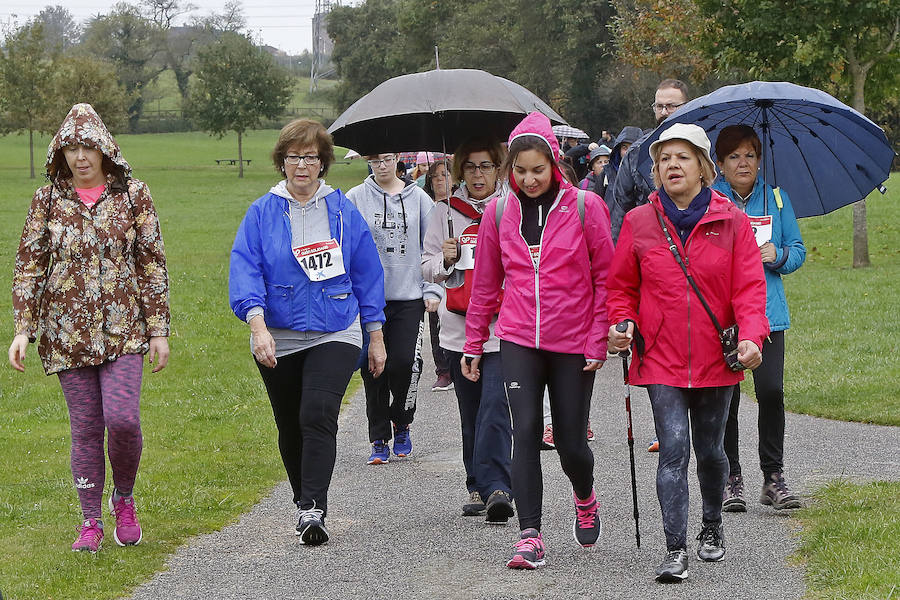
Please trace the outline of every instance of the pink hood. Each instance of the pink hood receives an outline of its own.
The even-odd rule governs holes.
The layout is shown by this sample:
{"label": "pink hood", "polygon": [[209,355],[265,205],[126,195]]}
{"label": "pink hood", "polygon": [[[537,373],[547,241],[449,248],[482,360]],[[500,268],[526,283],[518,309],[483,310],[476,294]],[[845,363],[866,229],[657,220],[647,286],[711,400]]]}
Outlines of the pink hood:
{"label": "pink hood", "polygon": [[[560,151],[559,144],[555,135],[553,132],[551,122],[547,116],[537,111],[533,111],[526,116],[512,131],[508,140],[508,147],[512,145],[513,141],[517,138],[523,136],[537,136],[543,138],[548,145],[553,157],[560,157]],[[554,178],[558,184],[564,179],[558,167],[554,162]],[[520,191],[514,180],[511,170],[508,176],[510,188],[515,192]]]}

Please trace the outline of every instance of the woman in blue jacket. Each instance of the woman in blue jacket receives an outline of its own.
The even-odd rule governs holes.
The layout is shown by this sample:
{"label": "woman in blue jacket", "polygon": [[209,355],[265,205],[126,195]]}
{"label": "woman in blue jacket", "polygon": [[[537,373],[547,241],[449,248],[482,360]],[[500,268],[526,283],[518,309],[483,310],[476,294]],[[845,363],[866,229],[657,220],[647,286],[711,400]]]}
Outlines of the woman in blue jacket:
{"label": "woman in blue jacket", "polygon": [[376,377],[384,367],[385,353],[381,329],[384,318],[384,281],[381,263],[368,226],[343,193],[328,186],[323,179],[334,159],[332,138],[319,122],[302,119],[289,123],[282,130],[272,155],[276,170],[286,177],[250,206],[238,230],[231,254],[229,289],[231,306],[236,316],[250,325],[250,346],[267,391],[278,430],[278,443],[298,511],[296,534],[304,544],[316,545],[328,542],[329,534],[325,526],[327,495],[336,458],[337,422],[341,401],[360,354],[363,326],[369,334],[368,368]]}
{"label": "woman in blue jacket", "polygon": [[[788,488],[783,473],[783,453],[785,422],[783,385],[784,363],[784,333],[791,323],[781,276],[794,272],[804,263],[806,252],[789,197],[785,191],[768,186],[758,174],[761,157],[761,143],[753,128],[746,125],[727,126],[720,132],[716,144],[717,163],[724,178],[718,178],[712,187],[724,194],[749,215],[756,232],[767,285],[766,315],[770,325],[770,334],[764,343],[762,364],[754,371],[753,378],[759,413],[758,420],[760,466],[764,476],[760,502],[778,509],[800,508],[800,501]],[[724,438],[725,450],[731,466],[723,500],[723,510],[730,512],[746,512],[746,503],[743,497],[744,484],[738,454],[738,428],[737,419],[740,395],[740,386],[735,386]]]}

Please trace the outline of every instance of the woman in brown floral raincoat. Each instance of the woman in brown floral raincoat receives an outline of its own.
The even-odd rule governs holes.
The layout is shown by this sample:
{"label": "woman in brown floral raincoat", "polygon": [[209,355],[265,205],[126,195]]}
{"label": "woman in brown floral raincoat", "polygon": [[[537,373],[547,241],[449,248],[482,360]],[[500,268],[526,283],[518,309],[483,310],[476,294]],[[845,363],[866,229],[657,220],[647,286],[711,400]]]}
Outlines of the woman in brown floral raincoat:
{"label": "woman in brown floral raincoat", "polygon": [[46,168],[50,184],[35,191],[16,258],[12,293],[16,335],[9,349],[10,365],[23,372],[27,346],[40,335],[38,350],[46,374],[58,374],[69,411],[72,437],[71,467],[84,518],[72,550],[98,551],[104,538],[101,507],[105,478],[104,432],[109,431],[108,450],[115,484],[108,503],[115,520],[114,538],[119,545],[139,544],[143,535],[136,517],[132,492],[142,448],[138,403],[145,352],[157,372],[166,366],[169,354],[167,339],[169,332],[168,279],[158,219],[147,185],[133,178],[116,142],[90,104],[77,104],[72,108],[49,146]]}

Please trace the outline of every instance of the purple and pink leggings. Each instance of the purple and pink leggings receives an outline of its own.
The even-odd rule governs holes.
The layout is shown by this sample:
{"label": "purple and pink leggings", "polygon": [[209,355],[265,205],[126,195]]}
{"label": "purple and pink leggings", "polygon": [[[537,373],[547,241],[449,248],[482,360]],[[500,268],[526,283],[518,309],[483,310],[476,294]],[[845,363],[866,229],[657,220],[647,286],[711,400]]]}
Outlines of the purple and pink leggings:
{"label": "purple and pink leggings", "polygon": [[142,437],[139,415],[139,401],[144,355],[129,354],[99,365],[62,371],[58,375],[69,411],[72,441],[71,454],[71,468],[84,518],[101,518],[101,508],[105,478],[104,433],[108,430],[108,450],[115,488],[123,495],[131,494],[142,451]]}

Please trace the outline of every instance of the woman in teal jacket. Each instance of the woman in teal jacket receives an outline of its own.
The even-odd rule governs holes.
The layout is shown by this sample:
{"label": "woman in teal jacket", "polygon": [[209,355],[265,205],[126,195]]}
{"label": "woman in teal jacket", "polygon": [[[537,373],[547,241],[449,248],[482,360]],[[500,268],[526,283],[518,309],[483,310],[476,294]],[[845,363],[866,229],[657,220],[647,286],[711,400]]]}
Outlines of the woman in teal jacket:
{"label": "woman in teal jacket", "polygon": [[[770,325],[770,334],[764,343],[762,364],[753,372],[754,388],[759,407],[758,421],[760,466],[764,477],[760,502],[778,509],[798,508],[801,502],[789,489],[783,476],[783,452],[785,423],[783,383],[784,363],[784,331],[790,327],[789,313],[781,276],[797,270],[805,260],[806,252],[789,197],[784,190],[767,185],[758,173],[761,156],[761,143],[753,128],[745,125],[728,126],[720,132],[716,144],[717,164],[723,176],[711,186],[728,197],[751,217],[756,232],[767,285],[766,315]],[[730,470],[723,501],[723,510],[730,512],[746,512],[746,503],[743,497],[744,484],[738,454],[738,426],[737,419],[740,395],[740,387],[735,385],[724,439]]]}

